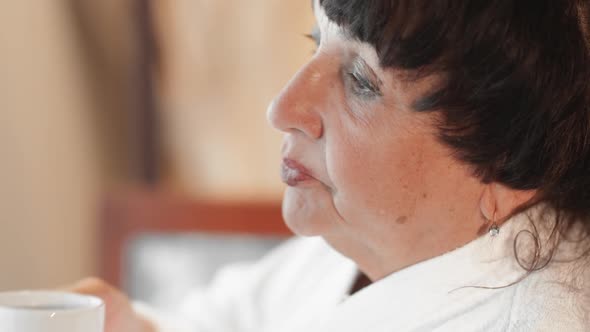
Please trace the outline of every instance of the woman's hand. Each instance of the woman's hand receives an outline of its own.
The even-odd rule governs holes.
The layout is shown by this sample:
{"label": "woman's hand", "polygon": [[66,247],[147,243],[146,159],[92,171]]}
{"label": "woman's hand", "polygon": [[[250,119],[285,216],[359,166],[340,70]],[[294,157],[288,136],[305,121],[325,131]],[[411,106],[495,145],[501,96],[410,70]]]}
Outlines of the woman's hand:
{"label": "woman's hand", "polygon": [[104,300],[106,306],[105,309],[106,313],[105,332],[157,332],[153,325],[138,315],[133,309],[127,296],[117,289],[97,278],[86,278],[65,289],[67,291],[96,296]]}

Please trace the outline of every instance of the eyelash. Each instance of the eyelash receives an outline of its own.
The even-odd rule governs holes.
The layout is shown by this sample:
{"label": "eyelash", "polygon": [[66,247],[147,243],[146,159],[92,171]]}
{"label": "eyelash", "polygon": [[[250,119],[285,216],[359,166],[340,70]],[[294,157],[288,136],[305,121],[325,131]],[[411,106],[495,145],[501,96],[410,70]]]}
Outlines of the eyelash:
{"label": "eyelash", "polygon": [[312,34],[314,33],[311,33],[307,34],[302,35],[313,42],[314,46],[311,53],[312,55],[316,53],[319,47],[320,41]]}
{"label": "eyelash", "polygon": [[358,96],[368,98],[375,97],[380,95],[380,91],[370,81],[363,77],[359,73],[352,71],[346,73],[348,79],[351,83],[351,88],[354,94]]}

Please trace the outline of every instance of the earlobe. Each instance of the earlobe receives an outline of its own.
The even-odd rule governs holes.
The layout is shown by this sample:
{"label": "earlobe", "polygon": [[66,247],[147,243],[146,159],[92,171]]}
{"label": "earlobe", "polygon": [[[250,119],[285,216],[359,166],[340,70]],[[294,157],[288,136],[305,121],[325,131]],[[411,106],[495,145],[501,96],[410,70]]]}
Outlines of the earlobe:
{"label": "earlobe", "polygon": [[490,183],[485,186],[480,199],[480,210],[483,217],[486,221],[492,221],[500,224],[509,219],[515,210],[530,202],[536,194],[536,190],[519,190],[513,189],[498,183]]}
{"label": "earlobe", "polygon": [[492,219],[496,213],[496,198],[493,192],[492,186],[495,184],[491,183],[486,185],[482,193],[480,200],[480,211],[484,222]]}

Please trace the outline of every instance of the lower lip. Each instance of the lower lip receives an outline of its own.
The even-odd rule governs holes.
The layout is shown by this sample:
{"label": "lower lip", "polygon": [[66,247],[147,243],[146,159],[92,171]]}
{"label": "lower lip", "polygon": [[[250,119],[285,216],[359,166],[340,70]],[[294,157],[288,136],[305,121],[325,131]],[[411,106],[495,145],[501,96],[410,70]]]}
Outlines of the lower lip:
{"label": "lower lip", "polygon": [[313,179],[310,175],[298,169],[289,167],[284,162],[281,166],[281,177],[283,182],[290,186],[295,186],[303,182]]}

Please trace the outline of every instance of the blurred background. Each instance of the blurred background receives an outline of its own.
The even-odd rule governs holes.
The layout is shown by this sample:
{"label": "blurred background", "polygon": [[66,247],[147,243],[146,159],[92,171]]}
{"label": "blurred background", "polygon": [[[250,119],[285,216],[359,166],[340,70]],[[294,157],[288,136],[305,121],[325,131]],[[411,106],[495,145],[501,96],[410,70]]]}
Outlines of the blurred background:
{"label": "blurred background", "polygon": [[167,1],[148,0],[56,1],[5,1],[0,4],[0,164],[0,290],[56,287],[89,275],[98,275],[129,291],[135,297],[163,305],[187,286],[206,283],[217,266],[234,260],[255,259],[289,235],[280,218],[280,201],[283,188],[278,175],[281,135],[265,123],[266,106],[301,65],[309,58],[314,45],[303,36],[314,25],[309,1],[256,0],[246,1],[185,0]]}

